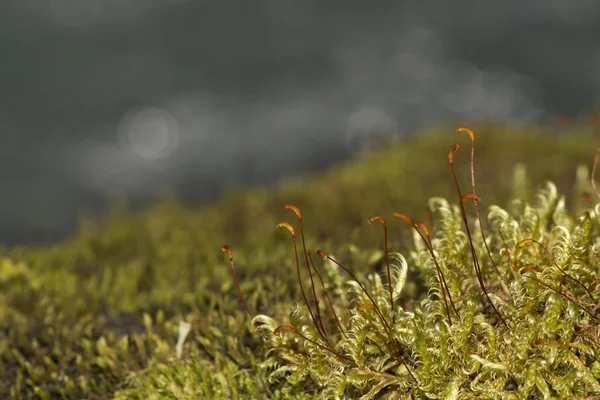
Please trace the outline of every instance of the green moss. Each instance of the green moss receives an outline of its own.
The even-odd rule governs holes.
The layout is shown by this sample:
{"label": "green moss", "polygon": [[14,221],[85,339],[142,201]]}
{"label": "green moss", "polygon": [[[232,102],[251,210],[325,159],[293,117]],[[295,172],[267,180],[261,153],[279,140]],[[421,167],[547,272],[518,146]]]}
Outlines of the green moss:
{"label": "green moss", "polygon": [[[554,185],[548,182],[538,193],[534,207],[518,201],[521,212],[510,213],[496,206],[490,208],[487,240],[499,271],[495,273],[479,235],[470,236],[461,230],[462,220],[459,208],[440,198],[433,198],[429,203],[439,228],[431,242],[431,251],[423,246],[427,238],[418,237],[407,258],[398,253],[391,253],[392,289],[395,304],[403,291],[408,269],[419,269],[429,284],[428,296],[399,308],[392,313],[389,290],[378,274],[369,275],[364,287],[353,279],[344,278],[337,265],[328,265],[329,291],[340,294],[343,285],[347,292],[334,297],[334,306],[342,316],[340,329],[335,329],[334,314],[323,306],[326,330],[319,331],[319,326],[306,317],[307,306],[296,308],[285,323],[260,314],[252,321],[268,344],[267,358],[260,365],[271,371],[269,379],[296,384],[314,384],[321,388],[320,398],[386,398],[500,399],[549,398],[571,399],[600,393],[600,380],[595,371],[600,352],[599,273],[596,251],[600,244],[600,203],[574,220],[564,214]],[[469,249],[472,241],[489,295],[483,296]],[[440,266],[446,286],[436,273],[436,263]],[[543,245],[552,251],[551,259],[541,250]],[[279,324],[288,324],[283,331]]]}
{"label": "green moss", "polygon": [[[468,148],[467,136],[438,128],[355,163],[336,166],[318,176],[281,184],[273,188],[234,192],[218,204],[197,210],[183,208],[175,200],[166,200],[144,213],[133,214],[119,207],[104,222],[85,221],[71,239],[50,248],[2,249],[0,274],[0,397],[133,398],[313,398],[318,393],[332,397],[337,393],[365,394],[377,388],[377,396],[410,390],[405,368],[389,353],[363,312],[356,311],[356,306],[369,300],[338,271],[325,263],[325,281],[347,329],[356,337],[345,342],[332,334],[331,341],[353,357],[368,356],[365,362],[376,376],[365,374],[365,367],[352,368],[284,331],[280,337],[271,337],[276,322],[287,324],[289,313],[302,298],[295,277],[296,267],[289,235],[275,229],[275,224],[287,216],[282,205],[292,203],[301,208],[306,220],[307,246],[315,252],[317,245],[348,265],[367,284],[385,314],[389,312],[389,293],[376,274],[365,280],[368,273],[384,271],[381,227],[365,226],[367,217],[401,212],[425,221],[428,197],[456,198],[445,154],[454,140]],[[544,382],[553,397],[591,392],[599,367],[590,360],[597,350],[592,322],[577,306],[532,280],[513,275],[494,227],[500,226],[516,263],[538,261],[540,278],[561,282],[586,302],[577,286],[556,274],[556,269],[535,246],[515,249],[516,239],[536,233],[580,280],[590,283],[592,265],[596,265],[596,211],[581,199],[581,192],[590,190],[579,164],[591,161],[589,131],[554,137],[535,127],[487,126],[477,129],[476,175],[483,208],[500,203],[508,210],[506,219],[500,208],[491,210],[488,239],[511,295],[503,298],[477,234],[473,235],[492,299],[509,322],[523,324],[504,331],[477,288],[454,207],[439,200],[431,203],[438,226],[436,243],[460,317],[447,324],[432,263],[407,226],[389,224],[390,251],[404,253],[408,268],[404,288],[397,290],[399,316],[394,326],[407,359],[419,382],[419,397],[439,389],[422,387],[441,384],[476,397],[478,390],[499,390],[502,382],[516,393],[546,394]],[[240,303],[228,266],[218,248],[225,242],[232,246],[243,290],[252,312],[270,316],[256,319],[268,324],[260,328],[265,336],[272,329],[267,343],[254,331]],[[529,332],[533,324],[527,314],[547,324],[547,339],[582,343],[574,348],[548,343],[532,348],[531,334],[515,339],[510,332],[520,329]],[[567,201],[533,199],[530,182],[537,183],[553,180]],[[193,326],[184,343],[181,359],[175,354],[179,320],[187,320]],[[456,155],[459,181],[469,182],[468,151],[461,148]],[[303,304],[294,315],[297,329],[314,338],[306,319]],[[522,370],[510,376],[498,366],[520,359]],[[557,371],[547,364],[548,353],[561,361],[572,352],[575,358],[559,362]],[[572,219],[570,208],[580,214],[588,208],[589,222]],[[513,178],[514,164],[521,162],[528,174]],[[457,243],[438,237],[443,233],[463,239]],[[397,275],[402,275],[398,258],[391,257]],[[523,201],[509,203],[513,188]],[[551,230],[546,220],[569,229]],[[447,334],[451,345],[440,343],[439,334]],[[464,367],[452,374],[448,365]],[[465,390],[480,375],[471,392]],[[478,357],[464,357],[467,350]]]}

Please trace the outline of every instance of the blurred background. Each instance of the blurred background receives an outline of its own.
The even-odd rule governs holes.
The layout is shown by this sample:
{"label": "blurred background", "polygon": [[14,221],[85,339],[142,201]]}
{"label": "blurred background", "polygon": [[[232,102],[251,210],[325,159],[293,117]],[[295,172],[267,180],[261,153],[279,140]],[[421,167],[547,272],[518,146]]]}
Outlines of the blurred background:
{"label": "blurred background", "polygon": [[600,86],[600,1],[530,0],[426,2],[334,0],[1,0],[0,9],[0,242],[11,245],[47,243],[59,240],[74,229],[79,211],[103,212],[112,197],[125,196],[136,208],[147,206],[164,192],[172,192],[189,205],[215,200],[230,186],[265,184],[314,171],[348,157],[381,135],[409,135],[422,127],[440,122],[467,123],[476,117],[550,124],[560,114],[576,115],[595,106]]}

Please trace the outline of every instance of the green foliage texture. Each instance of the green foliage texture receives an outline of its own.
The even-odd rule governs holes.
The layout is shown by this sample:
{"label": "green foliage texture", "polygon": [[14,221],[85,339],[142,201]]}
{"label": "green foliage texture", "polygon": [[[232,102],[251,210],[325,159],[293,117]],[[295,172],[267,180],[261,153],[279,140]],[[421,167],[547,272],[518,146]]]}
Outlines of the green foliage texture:
{"label": "green foliage texture", "polygon": [[[144,213],[134,214],[119,204],[104,221],[85,219],[72,237],[48,248],[0,248],[0,398],[160,399],[165,398],[256,399],[400,399],[421,398],[492,399],[585,398],[600,394],[600,207],[584,193],[592,193],[589,172],[595,146],[587,128],[575,127],[568,133],[554,134],[537,127],[482,124],[476,127],[475,174],[484,228],[480,228],[471,199],[464,202],[474,250],[489,297],[481,289],[451,172],[445,159],[449,144],[460,143],[454,162],[463,193],[471,193],[468,136],[438,127],[352,163],[336,166],[318,176],[283,183],[274,188],[233,191],[217,204],[194,210],[168,198]],[[282,208],[291,203],[303,210],[307,248],[324,282],[314,281],[326,335],[319,334],[301,294],[291,236],[274,226],[286,218],[300,233],[294,214]],[[228,262],[219,249],[225,243],[231,245],[240,284],[254,318],[250,321],[240,301]],[[397,211],[428,223],[432,252],[413,228],[392,216]],[[365,222],[375,214],[387,218],[391,289],[388,284],[382,227]],[[302,246],[299,241],[300,277],[312,311],[316,310]],[[319,247],[357,276],[357,280],[330,260],[322,260],[314,253]],[[441,287],[436,261],[445,277],[448,291]],[[447,307],[443,297],[449,293],[455,307]],[[181,336],[187,322],[191,328],[186,337]],[[274,332],[282,324],[291,329]],[[394,313],[390,304],[390,288],[394,302]]]}

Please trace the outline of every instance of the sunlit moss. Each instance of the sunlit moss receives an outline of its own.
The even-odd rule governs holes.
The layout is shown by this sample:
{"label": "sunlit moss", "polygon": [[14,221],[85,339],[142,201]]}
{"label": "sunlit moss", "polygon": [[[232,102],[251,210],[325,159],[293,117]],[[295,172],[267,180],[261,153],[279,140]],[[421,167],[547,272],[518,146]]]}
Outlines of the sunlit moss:
{"label": "sunlit moss", "polygon": [[[288,318],[294,329],[284,337],[276,321],[264,315],[254,316],[253,323],[267,343],[266,359],[259,365],[270,371],[270,379],[300,385],[317,385],[320,389],[320,398],[339,398],[344,394],[349,398],[440,398],[471,399],[574,398],[600,393],[600,377],[597,365],[600,354],[600,279],[600,269],[592,256],[600,245],[600,230],[597,225],[600,205],[589,207],[576,219],[563,215],[558,219],[563,222],[569,219],[570,231],[557,223],[546,208],[560,207],[556,188],[548,182],[538,193],[537,200],[532,206],[524,205],[525,214],[511,214],[495,206],[490,209],[490,227],[487,237],[500,274],[494,273],[482,242],[476,247],[489,296],[497,309],[496,314],[480,288],[469,254],[469,240],[462,230],[451,228],[461,226],[460,214],[449,203],[439,199],[435,200],[435,225],[441,227],[431,240],[434,257],[427,249],[414,247],[407,258],[397,253],[391,253],[393,275],[391,290],[396,303],[406,282],[407,269],[419,269],[429,284],[428,294],[424,299],[398,307],[393,314],[389,299],[390,289],[377,274],[369,275],[363,288],[353,279],[343,278],[343,268],[329,268],[330,288],[346,286],[345,294],[335,298],[335,307],[343,312],[342,329],[335,329],[331,313],[325,317],[330,334],[321,338],[316,325],[306,317],[306,310],[315,304],[299,306]],[[445,274],[456,309],[451,320],[446,318],[449,309],[443,301],[443,289],[432,261],[436,259]],[[551,249],[551,259],[539,247]],[[376,309],[384,318],[376,317]],[[539,246],[525,246],[537,242]]]}

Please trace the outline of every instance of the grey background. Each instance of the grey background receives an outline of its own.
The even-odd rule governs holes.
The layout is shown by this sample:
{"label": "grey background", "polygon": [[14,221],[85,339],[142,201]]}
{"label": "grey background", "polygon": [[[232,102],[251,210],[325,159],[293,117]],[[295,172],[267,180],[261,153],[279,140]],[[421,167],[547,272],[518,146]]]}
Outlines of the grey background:
{"label": "grey background", "polygon": [[73,230],[79,210],[104,211],[108,197],[126,195],[136,207],[143,207],[165,191],[175,191],[188,205],[216,199],[227,186],[267,184],[287,176],[318,170],[347,156],[378,133],[410,134],[420,127],[440,121],[464,123],[476,116],[548,123],[559,113],[574,114],[594,106],[600,84],[600,2],[568,0],[502,1],[392,1],[212,0],[2,0],[0,10],[0,242],[8,244],[55,242]]}

